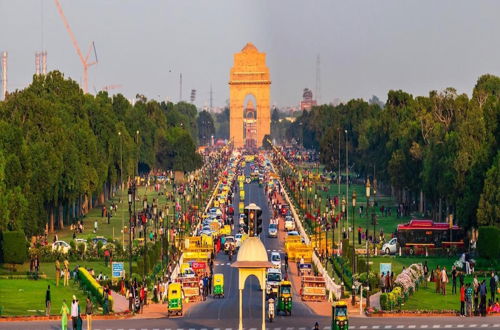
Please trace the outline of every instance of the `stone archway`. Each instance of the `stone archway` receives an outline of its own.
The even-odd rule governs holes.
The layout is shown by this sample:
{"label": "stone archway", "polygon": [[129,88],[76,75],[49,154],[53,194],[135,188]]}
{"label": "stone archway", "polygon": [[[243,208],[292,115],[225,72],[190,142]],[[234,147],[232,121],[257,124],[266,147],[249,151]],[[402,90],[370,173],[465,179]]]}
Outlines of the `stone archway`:
{"label": "stone archway", "polygon": [[254,124],[255,133],[251,138],[255,141],[256,147],[260,147],[264,136],[270,133],[270,74],[265,62],[266,54],[259,52],[255,46],[251,43],[247,43],[241,52],[234,54],[234,66],[231,68],[229,85],[230,87],[230,139],[232,139],[235,147],[242,147],[246,145],[246,131],[244,131],[245,114],[248,103],[245,102],[248,95],[252,95],[255,99],[255,108],[256,116]]}

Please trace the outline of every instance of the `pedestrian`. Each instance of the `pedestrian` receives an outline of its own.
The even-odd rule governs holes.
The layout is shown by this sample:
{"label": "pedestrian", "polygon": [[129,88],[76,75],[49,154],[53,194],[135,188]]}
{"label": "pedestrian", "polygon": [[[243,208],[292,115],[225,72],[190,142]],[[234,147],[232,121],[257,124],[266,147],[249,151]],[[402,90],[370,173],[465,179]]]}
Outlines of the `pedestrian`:
{"label": "pedestrian", "polygon": [[460,291],[460,316],[465,316],[465,287],[462,285],[461,284]]}
{"label": "pedestrian", "polygon": [[69,269],[70,265],[68,260],[67,257],[64,261],[64,274],[63,285],[65,286],[69,285]]}
{"label": "pedestrian", "polygon": [[71,306],[71,316],[72,320],[73,330],[77,330],[77,326],[79,314],[78,313],[79,307],[78,300],[77,300],[75,295],[73,295],[73,298]]}
{"label": "pedestrian", "polygon": [[69,311],[67,304],[66,306],[66,301],[64,298],[63,301],[62,306],[60,311],[61,315],[61,330],[67,330],[67,325],[68,319],[67,319]]}
{"label": "pedestrian", "polygon": [[382,272],[381,275],[379,284],[381,292],[384,293],[385,293],[385,281],[384,272]]}
{"label": "pedestrian", "polygon": [[140,311],[141,315],[143,313],[143,309],[145,301],[145,291],[144,286],[141,286],[140,293],[139,292],[140,302]]}
{"label": "pedestrian", "polygon": [[457,271],[455,265],[454,267],[453,265],[451,274],[452,276],[452,294],[456,294],[457,290]]}
{"label": "pedestrian", "polygon": [[319,326],[318,322],[315,322],[314,329],[315,330],[319,330]]}
{"label": "pedestrian", "polygon": [[428,268],[427,261],[424,261],[423,269],[424,275],[424,280],[426,289],[427,287],[427,282],[429,281],[428,276],[429,269]]}
{"label": "pedestrian", "polygon": [[98,223],[97,218],[94,222],[94,234],[97,233],[98,227]]}
{"label": "pedestrian", "polygon": [[358,227],[358,245],[361,245],[361,234],[362,230],[361,227]]}
{"label": "pedestrian", "polygon": [[480,296],[480,312],[481,316],[486,316],[486,299],[487,293],[486,282],[483,278],[483,282],[482,280],[479,290]]}
{"label": "pedestrian", "polygon": [[439,266],[437,266],[434,272],[435,288],[436,293],[440,293],[440,288],[441,276],[441,272]]}
{"label": "pedestrian", "polygon": [[57,258],[55,262],[55,271],[56,283],[56,287],[58,287],[59,282],[61,275],[61,267],[59,259]]}
{"label": "pedestrian", "polygon": [[489,283],[490,289],[491,301],[494,302],[495,302],[495,295],[497,288],[497,282],[495,278],[495,273],[493,272],[492,271],[491,276]]}
{"label": "pedestrian", "polygon": [[109,313],[109,291],[107,286],[106,285],[103,289],[103,314],[106,315]]}
{"label": "pedestrian", "polygon": [[87,323],[87,330],[91,330],[92,328],[92,322],[93,306],[92,302],[89,296],[87,296],[86,302],[86,306],[85,310]]}
{"label": "pedestrian", "polygon": [[472,315],[472,304],[473,294],[473,290],[470,283],[467,283],[465,293],[466,311],[466,316],[471,317]]}
{"label": "pedestrian", "polygon": [[46,316],[50,316],[51,304],[51,297],[50,286],[49,284],[46,292],[45,299]]}
{"label": "pedestrian", "polygon": [[389,273],[388,271],[385,277],[385,292],[390,292],[391,290],[391,277]]}
{"label": "pedestrian", "polygon": [[446,271],[446,267],[443,266],[443,268],[441,272],[441,287],[442,295],[446,295],[446,288],[448,281],[449,283],[448,277]]}
{"label": "pedestrian", "polygon": [[476,286],[474,286],[474,298],[473,302],[474,306],[473,305],[474,311],[474,313],[476,316],[479,315],[480,312],[479,307],[479,284]]}

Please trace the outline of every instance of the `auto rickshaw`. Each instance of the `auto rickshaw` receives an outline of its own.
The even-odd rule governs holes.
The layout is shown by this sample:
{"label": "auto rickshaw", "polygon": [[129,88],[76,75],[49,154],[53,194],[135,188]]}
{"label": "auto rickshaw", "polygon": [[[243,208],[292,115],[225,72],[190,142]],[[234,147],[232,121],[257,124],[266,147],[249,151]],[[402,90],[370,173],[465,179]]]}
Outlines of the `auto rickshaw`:
{"label": "auto rickshaw", "polygon": [[239,194],[241,202],[242,201],[244,201],[245,197],[245,192],[244,190],[240,190]]}
{"label": "auto rickshaw", "polygon": [[292,309],[292,294],[291,290],[292,290],[291,282],[289,281],[282,281],[280,284],[278,294],[277,314],[280,312],[284,312],[285,315],[291,315]]}
{"label": "auto rickshaw", "polygon": [[214,298],[224,298],[224,275],[219,273],[216,274],[215,273],[213,279],[214,283],[214,287],[213,292]]}
{"label": "auto rickshaw", "polygon": [[182,288],[180,283],[175,282],[168,285],[168,311],[167,316],[170,317],[170,315],[178,315],[182,316],[183,314],[183,299]]}
{"label": "auto rickshaw", "polygon": [[341,301],[334,303],[332,306],[332,322],[331,329],[334,330],[347,330],[349,329],[348,314],[347,305],[345,301]]}

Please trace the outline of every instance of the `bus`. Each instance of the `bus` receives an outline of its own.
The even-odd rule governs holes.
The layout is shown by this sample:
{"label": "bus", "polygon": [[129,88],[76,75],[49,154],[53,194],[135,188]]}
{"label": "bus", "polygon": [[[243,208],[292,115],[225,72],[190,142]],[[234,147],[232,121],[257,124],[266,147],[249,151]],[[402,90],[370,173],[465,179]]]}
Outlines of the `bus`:
{"label": "bus", "polygon": [[403,248],[422,248],[445,248],[453,246],[458,247],[463,247],[464,245],[465,232],[462,228],[456,225],[451,226],[447,223],[439,223],[432,220],[418,220],[414,219],[405,224],[399,224],[397,227],[397,243]]}

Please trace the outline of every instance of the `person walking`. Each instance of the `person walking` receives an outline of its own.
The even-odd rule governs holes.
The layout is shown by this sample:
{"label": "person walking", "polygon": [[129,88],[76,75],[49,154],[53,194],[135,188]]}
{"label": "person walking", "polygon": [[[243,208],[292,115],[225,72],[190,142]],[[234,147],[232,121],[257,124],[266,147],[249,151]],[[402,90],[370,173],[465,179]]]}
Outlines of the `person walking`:
{"label": "person walking", "polygon": [[57,258],[55,262],[55,271],[56,283],[56,287],[58,287],[59,282],[61,275],[61,267],[59,259]]}
{"label": "person walking", "polygon": [[87,330],[91,330],[92,328],[92,322],[93,306],[92,301],[91,301],[89,296],[87,296],[86,302],[86,306],[85,310],[87,323]]}
{"label": "person walking", "polygon": [[69,311],[65,298],[63,301],[60,312],[61,314],[61,330],[67,330],[68,315]]}
{"label": "person walking", "polygon": [[479,289],[480,297],[480,312],[481,316],[486,316],[486,299],[487,293],[486,282],[483,278],[483,280],[480,285]]}
{"label": "person walking", "polygon": [[446,267],[443,266],[443,268],[441,272],[441,287],[442,295],[446,295],[446,287],[448,282],[449,282],[447,273],[446,272]]}
{"label": "person walking", "polygon": [[476,285],[474,285],[474,291],[473,289],[474,295],[473,301],[474,307],[473,305],[474,311],[474,313],[476,316],[479,315],[480,312],[479,307],[479,282],[476,287]]}
{"label": "person walking", "polygon": [[435,288],[436,293],[440,293],[440,288],[441,276],[441,272],[439,266],[437,266],[434,272]]}
{"label": "person walking", "polygon": [[385,293],[385,276],[383,271],[381,274],[381,275],[379,284],[381,292],[384,293]]}
{"label": "person walking", "polygon": [[465,287],[462,285],[460,288],[460,316],[465,316]]}
{"label": "person walking", "polygon": [[45,302],[46,316],[50,316],[51,304],[51,296],[50,285],[48,285],[48,286],[45,297]]}
{"label": "person walking", "polygon": [[77,326],[79,314],[78,312],[79,310],[79,305],[75,295],[73,295],[73,298],[71,306],[71,316],[72,320],[73,330],[77,330]]}
{"label": "person walking", "polygon": [[457,271],[455,266],[452,266],[452,273],[451,271],[452,279],[452,294],[456,294],[457,290]]}
{"label": "person walking", "polygon": [[69,284],[69,269],[70,265],[68,260],[67,257],[64,261],[64,273],[63,286],[68,286]]}
{"label": "person walking", "polygon": [[427,261],[424,261],[423,269],[424,275],[424,280],[426,289],[427,287],[428,277],[429,269],[427,263]]}
{"label": "person walking", "polygon": [[497,288],[497,282],[495,277],[495,273],[493,272],[492,271],[491,276],[489,283],[490,289],[491,300],[494,304],[495,300],[495,295]]}
{"label": "person walking", "polygon": [[471,317],[472,315],[472,306],[473,292],[473,288],[472,288],[470,283],[467,283],[466,289],[465,292],[466,310],[466,316]]}

